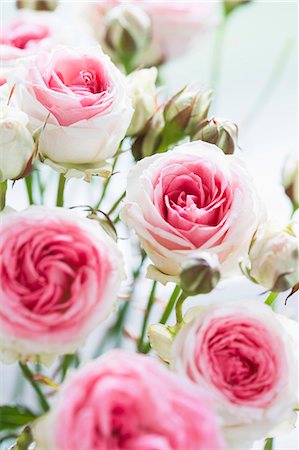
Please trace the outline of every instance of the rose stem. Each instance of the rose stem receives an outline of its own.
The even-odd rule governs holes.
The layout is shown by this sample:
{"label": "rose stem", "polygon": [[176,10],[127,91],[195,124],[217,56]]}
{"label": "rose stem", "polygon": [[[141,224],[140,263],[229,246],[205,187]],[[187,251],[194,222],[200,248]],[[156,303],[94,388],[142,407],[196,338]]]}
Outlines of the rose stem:
{"label": "rose stem", "polygon": [[[211,85],[214,91],[217,92],[217,88],[219,83],[220,75],[220,66],[221,68],[223,50],[224,36],[228,19],[228,15],[224,15],[221,22],[218,27],[216,31],[214,43],[214,49],[212,55],[213,55],[212,59],[211,68]],[[214,98],[214,108],[215,106],[215,96]]]}
{"label": "rose stem", "polygon": [[264,450],[271,450],[273,449],[273,445],[274,439],[272,438],[267,438],[265,441]]}
{"label": "rose stem", "polygon": [[274,303],[279,294],[279,292],[270,292],[269,296],[267,298],[264,303],[271,307],[273,310],[274,304]]}
{"label": "rose stem", "polygon": [[103,189],[101,196],[99,200],[94,207],[95,209],[99,209],[102,202],[105,196],[107,189],[109,185],[115,168],[118,160],[121,153],[121,151],[119,151],[116,155],[113,162],[112,167],[112,172],[110,176],[107,179],[104,184]]}
{"label": "rose stem", "polygon": [[49,411],[50,408],[48,403],[40,387],[37,382],[33,379],[33,375],[27,364],[20,362],[19,361],[19,365],[25,378],[28,380],[32,387],[35,391],[38,397],[40,405],[43,411],[45,412]]}
{"label": "rose stem", "polygon": [[108,343],[111,339],[115,338],[116,340],[115,346],[120,347],[121,345],[122,333],[129,309],[132,303],[132,299],[136,285],[136,281],[139,277],[145,260],[146,260],[146,253],[142,250],[141,256],[141,260],[139,265],[133,273],[133,281],[129,299],[125,301],[119,309],[117,317],[113,324],[108,330],[101,342],[94,352],[93,357],[97,357],[102,354],[106,343]]}
{"label": "rose stem", "polygon": [[24,178],[26,186],[28,198],[29,204],[32,205],[34,204],[33,194],[32,185],[32,174],[30,174]]}
{"label": "rose stem", "polygon": [[62,207],[64,203],[64,191],[65,187],[66,179],[63,174],[60,174],[59,179],[58,188],[57,193],[56,206]]}
{"label": "rose stem", "polygon": [[118,199],[111,208],[107,214],[109,215],[112,214],[112,213],[117,207],[121,201],[122,201],[126,194],[126,190]]}
{"label": "rose stem", "polygon": [[152,287],[148,301],[142,325],[142,328],[140,337],[137,343],[137,350],[140,352],[144,351],[143,350],[143,342],[146,332],[149,316],[154,303],[155,296],[155,292],[157,287],[157,281],[154,281]]}
{"label": "rose stem", "polygon": [[[180,286],[176,285],[168,302],[159,322],[161,324],[165,324],[167,321],[173,309],[180,292]],[[144,346],[143,350],[143,354],[144,352],[145,354],[149,352],[151,347],[149,343],[148,343]]]}
{"label": "rose stem", "polygon": [[175,309],[176,315],[176,323],[177,325],[181,323],[183,319],[182,306],[184,301],[186,300],[187,296],[184,292],[182,292],[178,300],[177,300]]}
{"label": "rose stem", "polygon": [[5,208],[6,204],[6,198],[7,184],[7,180],[6,180],[0,183],[0,211],[1,211]]}

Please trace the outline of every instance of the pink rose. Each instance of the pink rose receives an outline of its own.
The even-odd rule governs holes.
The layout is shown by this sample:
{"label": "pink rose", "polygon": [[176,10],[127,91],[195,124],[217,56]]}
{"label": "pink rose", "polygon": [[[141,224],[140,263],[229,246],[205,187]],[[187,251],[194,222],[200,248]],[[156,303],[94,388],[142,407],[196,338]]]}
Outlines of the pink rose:
{"label": "pink rose", "polygon": [[102,38],[104,18],[105,14],[112,8],[122,4],[132,4],[141,8],[148,14],[152,21],[153,37],[150,46],[138,56],[138,63],[136,60],[136,65],[143,63],[149,65],[154,65],[162,60],[172,58],[184,52],[194,39],[199,36],[218,21],[218,13],[219,5],[214,2],[207,2],[181,1],[165,0],[160,2],[155,0],[133,0],[130,2],[119,0],[108,0],[89,4],[87,9],[89,22],[90,22],[100,42]]}
{"label": "pink rose", "polygon": [[217,255],[222,266],[222,276],[238,269],[238,260],[240,256],[246,254],[253,235],[257,227],[260,214],[258,199],[251,180],[242,161],[234,155],[225,155],[217,146],[199,141],[183,144],[164,154],[157,154],[139,161],[131,170],[128,179],[126,203],[123,208],[122,219],[137,232],[143,247],[158,269],[166,275],[178,276],[182,262],[187,258],[195,256],[200,250]]}
{"label": "pink rose", "polygon": [[76,212],[59,208],[31,207],[22,212],[5,213],[1,215],[0,227],[1,231],[0,250],[0,295],[2,307],[0,311],[1,357],[8,362],[19,358],[34,355],[50,356],[74,352],[84,341],[88,334],[107,317],[114,307],[118,291],[123,275],[123,263],[121,255],[114,242],[103,230],[98,223],[80,216]]}
{"label": "pink rose", "polygon": [[289,418],[297,402],[296,376],[296,353],[295,342],[289,333],[296,324],[290,320],[276,314],[267,306],[259,302],[252,300],[245,303],[232,303],[210,306],[192,313],[192,309],[186,316],[186,322],[175,337],[171,352],[170,365],[176,372],[184,374],[211,394],[212,402],[221,418],[225,433],[229,441],[234,442],[263,438],[283,421]]}
{"label": "pink rose", "polygon": [[115,450],[119,449],[134,450],[217,450],[224,449],[223,441],[206,396],[198,387],[169,372],[153,359],[144,355],[132,354],[123,350],[114,350],[87,365],[72,376],[62,389],[58,402],[49,414],[37,422],[34,431],[38,449],[47,450]]}
{"label": "pink rose", "polygon": [[68,176],[99,173],[106,159],[114,155],[129,126],[133,111],[127,90],[125,78],[109,59],[99,48],[93,47],[79,48],[58,47],[50,53],[43,52],[31,58],[25,58],[21,60],[14,71],[10,72],[8,81],[16,84],[15,95],[22,110],[28,114],[30,127],[33,132],[43,125],[50,112],[45,128],[40,135],[39,149],[42,159]]}
{"label": "pink rose", "polygon": [[26,56],[34,54],[41,50],[50,49],[54,45],[60,43],[64,43],[70,40],[68,29],[68,25],[61,21],[57,15],[50,12],[41,12],[24,10],[20,10],[15,13],[12,20],[3,24],[0,33],[0,47],[2,67],[13,66],[16,59]]}

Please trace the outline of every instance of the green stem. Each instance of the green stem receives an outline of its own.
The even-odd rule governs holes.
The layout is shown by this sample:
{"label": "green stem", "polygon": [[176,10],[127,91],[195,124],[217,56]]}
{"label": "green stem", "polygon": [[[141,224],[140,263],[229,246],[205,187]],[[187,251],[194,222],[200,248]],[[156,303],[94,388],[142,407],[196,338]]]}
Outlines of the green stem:
{"label": "green stem", "polygon": [[25,177],[25,180],[26,185],[28,200],[30,205],[32,205],[34,204],[33,193],[32,181],[33,181],[32,173]]}
{"label": "green stem", "polygon": [[[214,91],[217,93],[220,76],[220,71],[222,60],[222,56],[224,45],[224,36],[228,19],[228,16],[225,15],[222,20],[216,31],[213,53],[212,54],[213,56],[211,68],[211,85]],[[215,97],[214,102],[215,104]]]}
{"label": "green stem", "polygon": [[66,179],[63,174],[60,174],[59,179],[57,194],[56,202],[56,206],[62,207],[64,203],[64,191],[65,187]]}
{"label": "green stem", "polygon": [[6,204],[6,200],[7,184],[7,180],[6,180],[0,183],[0,211],[1,211],[5,208]]}
{"label": "green stem", "polygon": [[274,303],[279,294],[279,292],[270,292],[270,293],[264,303],[269,306],[273,309],[274,305]]}
{"label": "green stem", "polygon": [[293,46],[293,41],[288,40],[284,45],[280,54],[277,60],[274,68],[271,72],[270,79],[266,83],[261,92],[254,105],[247,115],[244,118],[239,128],[246,125],[247,129],[250,123],[257,117],[257,113],[264,107],[270,97],[284,70],[292,48]]}
{"label": "green stem", "polygon": [[37,169],[35,172],[36,179],[38,188],[39,189],[40,199],[41,204],[43,204],[44,200],[44,195],[45,187],[42,182],[40,174],[40,171]]}
{"label": "green stem", "polygon": [[[180,292],[181,288],[179,288],[181,287],[176,285],[168,302],[159,322],[161,324],[165,324],[170,316]],[[147,343],[143,348],[143,353],[147,354],[150,350],[150,348],[151,348],[149,343]]]}
{"label": "green stem", "polygon": [[106,192],[111,181],[112,176],[121,152],[119,151],[116,155],[113,162],[112,167],[112,173],[107,179],[104,183],[103,190],[101,196],[99,200],[94,207],[95,209],[99,209],[105,196]]}
{"label": "green stem", "polygon": [[65,378],[69,368],[72,366],[76,368],[79,366],[80,362],[79,356],[76,354],[65,354],[63,358],[61,370],[61,383]]}
{"label": "green stem", "polygon": [[114,204],[110,209],[107,214],[109,215],[112,214],[119,204],[123,199],[125,197],[126,193],[126,190],[117,200]]}
{"label": "green stem", "polygon": [[272,450],[273,448],[274,439],[272,438],[267,438],[265,441],[264,450]]}
{"label": "green stem", "polygon": [[187,297],[187,295],[183,292],[182,292],[176,303],[175,311],[176,313],[176,324],[180,324],[183,320],[183,317],[182,306]]}
{"label": "green stem", "polygon": [[37,382],[33,379],[33,375],[31,371],[28,366],[24,363],[19,362],[19,365],[25,378],[26,378],[31,385],[32,387],[35,391],[39,400],[40,405],[43,411],[45,412],[49,411],[50,408],[46,398],[45,397],[40,387]]}
{"label": "green stem", "polygon": [[143,321],[142,325],[141,334],[137,344],[137,348],[139,352],[143,352],[144,343],[143,343],[145,336],[147,328],[149,318],[154,302],[155,298],[155,294],[157,286],[157,281],[154,281],[152,287],[148,301]]}

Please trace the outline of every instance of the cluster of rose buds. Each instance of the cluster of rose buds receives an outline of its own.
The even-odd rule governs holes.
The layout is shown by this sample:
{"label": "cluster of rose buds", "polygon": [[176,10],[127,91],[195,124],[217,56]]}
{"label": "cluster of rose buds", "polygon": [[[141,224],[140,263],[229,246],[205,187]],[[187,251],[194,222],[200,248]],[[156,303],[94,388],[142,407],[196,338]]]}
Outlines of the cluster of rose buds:
{"label": "cluster of rose buds", "polygon": [[133,153],[136,160],[140,160],[144,157],[159,153],[165,152],[178,142],[186,138],[193,140],[201,140],[210,143],[215,144],[227,154],[233,154],[237,147],[238,129],[237,125],[227,120],[208,118],[209,109],[211,105],[213,94],[212,90],[204,90],[196,84],[190,84],[177,93],[159,108],[141,131],[133,144]]}

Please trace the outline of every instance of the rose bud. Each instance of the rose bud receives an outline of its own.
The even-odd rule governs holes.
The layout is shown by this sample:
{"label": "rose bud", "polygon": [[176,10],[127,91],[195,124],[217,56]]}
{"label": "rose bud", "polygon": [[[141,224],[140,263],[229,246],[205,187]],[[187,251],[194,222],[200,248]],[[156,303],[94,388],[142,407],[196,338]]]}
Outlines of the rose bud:
{"label": "rose bud", "polygon": [[225,16],[229,15],[230,13],[240,6],[250,3],[251,0],[224,0],[223,2],[224,12]]}
{"label": "rose bud", "polygon": [[175,123],[187,136],[197,124],[206,118],[211,104],[213,92],[212,90],[204,91],[197,88],[197,86],[192,85],[188,85],[170,99],[165,105],[164,112],[165,123]]}
{"label": "rose bud", "polygon": [[132,152],[134,157],[136,161],[148,156],[154,155],[160,147],[163,137],[163,132],[165,124],[163,114],[163,110],[159,109],[154,115],[142,131],[142,134],[137,138],[133,144],[132,148]]}
{"label": "rose bud", "polygon": [[127,77],[128,86],[134,112],[130,126],[127,132],[127,135],[137,135],[144,127],[146,123],[153,115],[156,109],[156,88],[155,84],[157,76],[157,69],[153,67],[152,68],[135,71]]}
{"label": "rose bud", "polygon": [[171,358],[171,348],[175,334],[175,332],[172,332],[172,327],[166,325],[160,324],[153,324],[149,326],[148,335],[149,340],[151,347],[159,356],[163,361],[170,362]]}
{"label": "rose bud", "polygon": [[58,0],[18,0],[17,3],[17,8],[21,9],[22,8],[26,8],[34,10],[40,11],[44,10],[51,11],[55,10],[58,4]]}
{"label": "rose bud", "polygon": [[294,211],[299,208],[299,188],[298,184],[299,176],[299,169],[298,158],[295,152],[290,154],[286,160],[283,168],[282,177],[282,181],[285,191],[286,195],[288,196],[292,203],[293,209]]}
{"label": "rose bud", "polygon": [[121,5],[108,12],[105,19],[106,31],[104,41],[104,48],[123,64],[127,70],[127,72],[130,72],[130,62],[134,56],[145,48],[149,43],[151,32],[151,20],[144,10],[138,7],[130,5]]}
{"label": "rose bud", "polygon": [[214,144],[221,148],[225,154],[233,154],[237,146],[238,132],[238,128],[236,124],[229,121],[221,119],[211,118],[212,119],[207,119],[198,124],[191,136],[193,141],[200,140]]}
{"label": "rose bud", "polygon": [[31,165],[34,154],[35,145],[31,134],[27,128],[28,118],[26,114],[19,110],[13,107],[1,105],[0,112],[0,139],[1,143],[0,158],[0,182],[10,179],[13,180],[20,178],[25,174]]}
{"label": "rose bud", "polygon": [[180,284],[182,289],[188,296],[192,296],[200,294],[205,294],[211,292],[217,285],[220,279],[220,268],[218,259],[216,255],[205,253],[203,253],[198,256],[188,259],[182,263],[182,269],[180,275]]}
{"label": "rose bud", "polygon": [[251,244],[247,263],[242,262],[241,265],[244,274],[254,282],[261,285],[270,290],[276,292],[281,292],[290,289],[299,281],[298,268],[298,241],[293,225],[289,226],[282,230],[267,225],[258,231]]}

